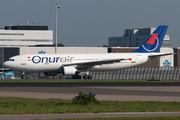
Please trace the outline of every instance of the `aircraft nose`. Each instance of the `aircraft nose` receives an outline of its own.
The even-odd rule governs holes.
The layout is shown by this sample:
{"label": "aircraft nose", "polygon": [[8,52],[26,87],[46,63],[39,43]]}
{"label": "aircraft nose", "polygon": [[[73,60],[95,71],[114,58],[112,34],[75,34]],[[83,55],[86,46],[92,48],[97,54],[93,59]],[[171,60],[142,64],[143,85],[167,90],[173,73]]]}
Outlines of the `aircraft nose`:
{"label": "aircraft nose", "polygon": [[7,61],[3,63],[3,66],[8,67],[8,65]]}

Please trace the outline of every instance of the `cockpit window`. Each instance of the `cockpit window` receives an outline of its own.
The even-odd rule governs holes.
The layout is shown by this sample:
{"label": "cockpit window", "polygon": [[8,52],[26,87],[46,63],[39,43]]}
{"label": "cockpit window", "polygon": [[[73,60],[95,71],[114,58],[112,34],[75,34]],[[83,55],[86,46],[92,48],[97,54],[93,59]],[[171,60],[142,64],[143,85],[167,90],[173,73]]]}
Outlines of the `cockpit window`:
{"label": "cockpit window", "polygon": [[9,61],[16,61],[13,59],[9,59]]}

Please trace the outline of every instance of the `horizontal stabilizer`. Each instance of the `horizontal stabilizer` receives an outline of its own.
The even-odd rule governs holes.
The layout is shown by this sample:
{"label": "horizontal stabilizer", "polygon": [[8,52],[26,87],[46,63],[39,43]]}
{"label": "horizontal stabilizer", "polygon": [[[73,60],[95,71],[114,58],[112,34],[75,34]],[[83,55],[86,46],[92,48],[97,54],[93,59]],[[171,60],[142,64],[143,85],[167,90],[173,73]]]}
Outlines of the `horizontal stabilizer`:
{"label": "horizontal stabilizer", "polygon": [[161,56],[174,55],[176,53],[159,53],[161,54],[154,55],[150,55],[148,56],[150,60],[153,60],[161,57]]}

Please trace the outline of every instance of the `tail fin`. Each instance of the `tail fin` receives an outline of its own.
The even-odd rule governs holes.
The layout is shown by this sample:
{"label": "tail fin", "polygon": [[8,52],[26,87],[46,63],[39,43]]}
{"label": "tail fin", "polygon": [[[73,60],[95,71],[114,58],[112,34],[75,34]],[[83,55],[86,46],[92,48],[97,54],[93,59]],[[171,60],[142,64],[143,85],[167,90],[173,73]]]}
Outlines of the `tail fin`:
{"label": "tail fin", "polygon": [[159,26],[158,27],[148,39],[136,50],[132,52],[141,53],[146,53],[155,52],[159,52],[160,50],[160,48],[162,44],[163,40],[167,30],[168,26],[165,25]]}

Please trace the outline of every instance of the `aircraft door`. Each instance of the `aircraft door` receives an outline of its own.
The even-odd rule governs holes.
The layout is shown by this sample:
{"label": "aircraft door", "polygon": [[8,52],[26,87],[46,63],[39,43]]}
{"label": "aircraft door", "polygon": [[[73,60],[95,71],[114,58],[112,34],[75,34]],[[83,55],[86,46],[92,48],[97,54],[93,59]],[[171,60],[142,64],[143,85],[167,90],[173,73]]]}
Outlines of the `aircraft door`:
{"label": "aircraft door", "polygon": [[21,65],[26,65],[26,57],[23,56],[21,59]]}
{"label": "aircraft door", "polygon": [[131,62],[132,63],[136,63],[136,55],[132,55]]}

